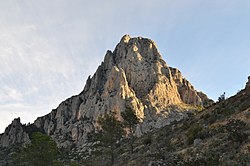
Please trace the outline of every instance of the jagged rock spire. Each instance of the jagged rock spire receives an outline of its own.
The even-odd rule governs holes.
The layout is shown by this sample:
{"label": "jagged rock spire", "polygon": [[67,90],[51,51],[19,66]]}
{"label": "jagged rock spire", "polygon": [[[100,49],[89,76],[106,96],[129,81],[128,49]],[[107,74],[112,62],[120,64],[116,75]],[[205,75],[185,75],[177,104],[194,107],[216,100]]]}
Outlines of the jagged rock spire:
{"label": "jagged rock spire", "polygon": [[3,134],[0,138],[0,147],[5,147],[17,144],[20,144],[25,143],[30,141],[28,134],[24,131],[23,126],[20,121],[20,118],[15,118],[10,125],[6,128],[4,133]]}
{"label": "jagged rock spire", "polygon": [[[72,97],[64,101],[55,109],[51,113],[39,118],[34,122],[34,126],[43,131],[55,139],[59,146],[65,147],[69,147],[73,146],[80,147],[86,143],[88,134],[98,128],[98,118],[111,112],[115,112],[118,119],[122,120],[120,114],[128,107],[133,110],[144,125],[139,126],[141,133],[146,131],[152,126],[160,127],[169,123],[171,114],[171,120],[179,119],[183,118],[184,114],[174,110],[173,115],[168,106],[185,104],[198,105],[202,106],[204,102],[208,99],[203,93],[197,92],[194,88],[181,74],[178,69],[169,67],[160,54],[155,43],[149,39],[141,37],[134,37],[132,38],[128,35],[124,35],[113,51],[107,51],[104,60],[100,65],[93,76],[88,78],[83,91],[78,95]],[[20,133],[23,142],[26,138],[25,131],[20,126],[20,130],[7,130],[1,137],[0,147],[14,142],[22,142],[18,139],[9,139]],[[15,120],[12,125],[17,124],[21,126],[20,121]],[[5,139],[14,140],[6,143]]]}

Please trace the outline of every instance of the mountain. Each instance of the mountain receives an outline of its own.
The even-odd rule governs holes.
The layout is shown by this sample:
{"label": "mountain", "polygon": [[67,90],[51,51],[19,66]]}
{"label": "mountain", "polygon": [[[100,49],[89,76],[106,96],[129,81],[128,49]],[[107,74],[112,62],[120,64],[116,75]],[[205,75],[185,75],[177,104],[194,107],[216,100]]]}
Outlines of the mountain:
{"label": "mountain", "polygon": [[6,147],[29,142],[29,136],[32,131],[41,131],[52,137],[60,147],[69,148],[85,149],[88,143],[87,138],[88,134],[94,131],[98,128],[97,119],[112,112],[116,113],[117,119],[122,120],[121,113],[128,107],[132,109],[141,122],[137,126],[136,135],[141,136],[155,128],[160,128],[176,120],[178,121],[184,118],[187,118],[189,113],[210,105],[214,102],[203,93],[196,91],[189,81],[183,77],[181,73],[178,69],[168,66],[160,54],[155,43],[150,39],[139,37],[132,38],[128,35],[124,35],[113,51],[107,51],[104,60],[98,68],[93,76],[88,77],[85,87],[81,93],[62,102],[57,108],[52,110],[49,114],[37,118],[33,124],[23,125],[20,123],[20,119],[15,119],[6,129],[4,133],[0,135],[0,147]]}

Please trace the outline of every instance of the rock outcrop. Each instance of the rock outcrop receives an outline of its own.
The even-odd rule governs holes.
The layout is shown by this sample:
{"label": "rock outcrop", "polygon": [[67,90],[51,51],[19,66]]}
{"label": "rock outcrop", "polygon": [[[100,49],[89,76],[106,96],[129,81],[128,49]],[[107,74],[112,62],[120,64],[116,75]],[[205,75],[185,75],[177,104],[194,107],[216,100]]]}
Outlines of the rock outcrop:
{"label": "rock outcrop", "polygon": [[195,105],[197,106],[201,106],[201,105],[205,107],[210,105],[213,104],[213,100],[209,99],[203,92],[197,92],[194,88],[189,81],[184,78],[183,77],[181,73],[178,69],[170,67],[171,72],[178,89],[178,91],[183,102],[189,104]]}
{"label": "rock outcrop", "polygon": [[248,78],[248,82],[246,84],[245,88],[248,89],[250,88],[250,75]]}
{"label": "rock outcrop", "polygon": [[[120,114],[127,106],[133,110],[143,123],[138,128],[138,133],[146,132],[151,127],[160,127],[166,125],[171,121],[180,119],[186,116],[184,112],[179,112],[173,105],[189,104],[195,106],[202,106],[207,101],[211,101],[203,93],[197,92],[194,88],[181,74],[177,69],[169,67],[163,59],[157,49],[156,45],[152,40],[140,37],[132,38],[128,35],[124,35],[114,51],[107,51],[104,60],[98,68],[96,72],[93,76],[88,78],[83,91],[78,95],[72,97],[63,102],[55,109],[50,113],[42,117],[38,117],[34,124],[37,128],[42,130],[56,140],[59,146],[68,147],[74,146],[78,147],[83,146],[87,143],[87,135],[96,129],[98,125],[97,121],[99,117],[114,111],[118,119],[122,120]],[[29,139],[21,131],[23,140],[15,139],[10,139],[19,142]],[[1,146],[10,144],[2,136]]]}
{"label": "rock outcrop", "polygon": [[23,126],[20,121],[20,118],[16,118],[18,119],[14,119],[10,125],[6,128],[4,133],[1,135],[0,140],[0,147],[6,147],[17,144],[21,144],[30,142],[29,136],[24,130]]}

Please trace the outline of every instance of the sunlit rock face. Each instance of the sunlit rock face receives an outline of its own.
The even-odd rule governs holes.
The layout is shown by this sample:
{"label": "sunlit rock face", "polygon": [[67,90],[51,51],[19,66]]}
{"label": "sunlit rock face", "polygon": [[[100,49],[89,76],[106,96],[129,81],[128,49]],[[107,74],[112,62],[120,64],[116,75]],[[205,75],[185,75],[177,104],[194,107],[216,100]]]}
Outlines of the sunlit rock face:
{"label": "sunlit rock face", "polygon": [[132,109],[140,119],[142,123],[137,128],[138,135],[148,131],[152,127],[161,127],[173,120],[178,120],[187,116],[168,106],[183,104],[184,103],[202,107],[204,101],[209,99],[205,95],[201,96],[186,79],[182,77],[181,73],[177,69],[171,68],[167,65],[158,51],[155,43],[150,39],[139,37],[131,38],[128,34],[123,37],[113,51],[107,51],[104,60],[98,68],[94,75],[88,78],[84,89],[81,93],[66,100],[50,113],[42,117],[37,118],[34,124],[37,128],[41,129],[56,140],[59,145],[65,147],[78,146],[85,146],[88,133],[94,131],[98,126],[97,121],[99,117],[111,112],[115,112],[118,119],[122,121],[121,112],[128,107]]}
{"label": "sunlit rock face", "polygon": [[170,67],[170,68],[172,75],[173,78],[177,86],[178,90],[179,93],[182,101],[187,104],[190,104],[198,106],[208,106],[212,104],[213,102],[213,100],[209,99],[204,93],[196,91],[189,81],[184,78],[179,70],[175,68]]}

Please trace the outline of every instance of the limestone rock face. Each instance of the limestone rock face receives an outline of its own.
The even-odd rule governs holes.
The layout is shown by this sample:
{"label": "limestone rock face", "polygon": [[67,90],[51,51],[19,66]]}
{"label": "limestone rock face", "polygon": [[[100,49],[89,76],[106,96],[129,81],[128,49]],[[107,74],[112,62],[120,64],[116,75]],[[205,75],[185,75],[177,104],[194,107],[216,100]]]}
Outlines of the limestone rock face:
{"label": "limestone rock face", "polygon": [[5,129],[5,132],[1,135],[0,140],[0,147],[5,147],[13,145],[25,143],[30,141],[28,134],[24,131],[22,124],[20,122],[20,118],[16,118],[18,119],[14,119],[10,125]]}
{"label": "limestone rock face", "polygon": [[198,96],[201,98],[203,107],[207,107],[211,106],[214,102],[213,100],[209,99],[207,95],[202,92],[197,92]]}
{"label": "limestone rock face", "polygon": [[170,123],[171,121],[180,119],[186,117],[185,113],[181,112],[176,109],[170,109],[171,105],[188,104],[198,106],[202,106],[205,100],[209,100],[206,96],[199,93],[194,88],[181,74],[177,69],[168,66],[158,51],[155,43],[149,39],[140,37],[132,38],[128,35],[124,35],[113,52],[107,50],[104,60],[98,68],[95,74],[87,79],[86,85],[81,93],[64,101],[55,109],[50,113],[42,117],[37,118],[34,124],[37,128],[42,130],[56,140],[59,146],[68,147],[74,146],[79,147],[84,146],[87,142],[87,135],[98,127],[98,118],[111,112],[115,112],[118,119],[122,120],[121,113],[129,106],[136,114],[140,118],[142,123],[138,127],[138,133],[143,133],[149,131],[151,127],[160,127]]}
{"label": "limestone rock face", "polygon": [[213,100],[209,99],[205,94],[201,92],[197,92],[194,88],[189,81],[184,78],[179,70],[175,68],[170,67],[171,72],[176,84],[178,88],[178,91],[180,95],[182,101],[187,104],[190,104],[198,106],[202,105],[203,106],[208,106],[212,104],[213,102]]}

